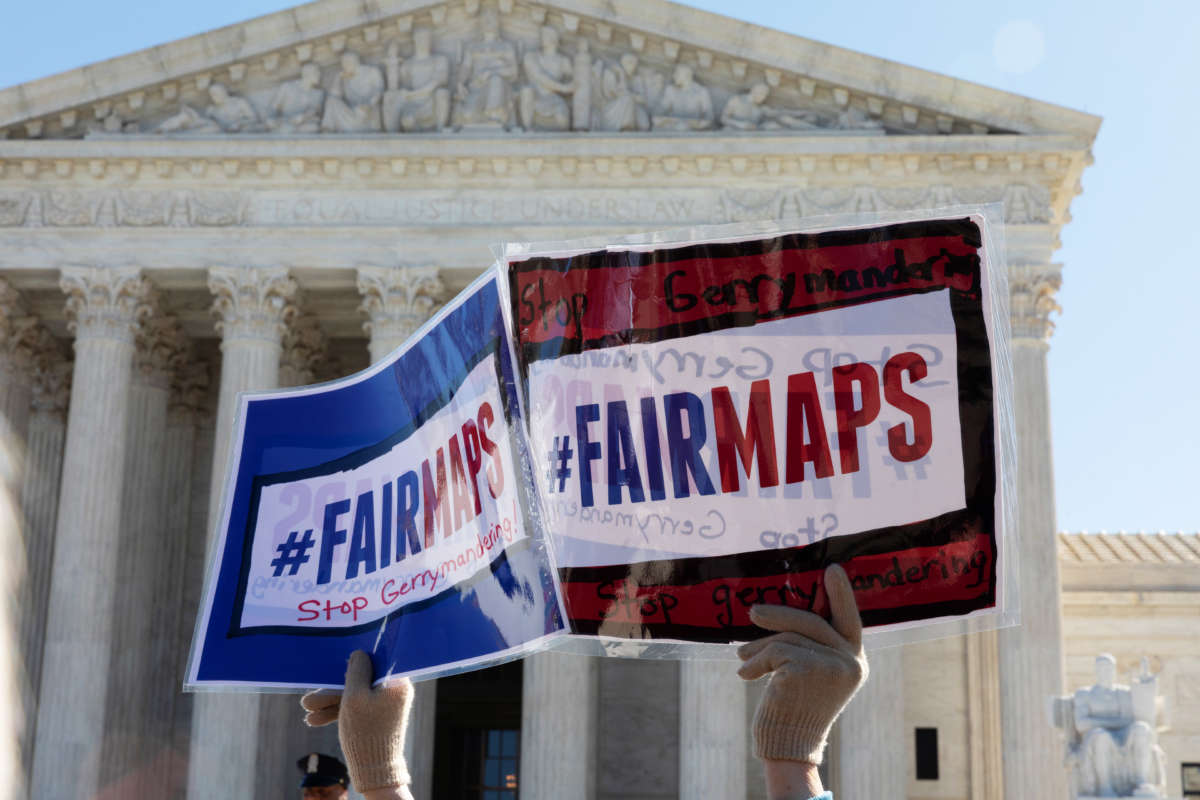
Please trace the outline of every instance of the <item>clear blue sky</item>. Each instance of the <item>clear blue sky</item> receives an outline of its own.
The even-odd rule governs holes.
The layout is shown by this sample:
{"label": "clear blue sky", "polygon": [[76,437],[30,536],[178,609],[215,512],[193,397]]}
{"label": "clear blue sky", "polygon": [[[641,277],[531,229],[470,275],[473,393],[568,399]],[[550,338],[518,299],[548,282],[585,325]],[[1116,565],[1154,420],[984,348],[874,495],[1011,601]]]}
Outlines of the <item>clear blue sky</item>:
{"label": "clear blue sky", "polygon": [[[1200,498],[1193,459],[1200,447],[1200,313],[1190,289],[1199,271],[1189,238],[1200,226],[1194,206],[1200,184],[1196,141],[1200,131],[1200,5],[1191,0],[1107,4],[1086,0],[989,3],[871,0],[809,2],[796,0],[695,0],[692,5],[837,45],[1104,116],[1104,123],[1094,149],[1097,162],[1083,175],[1084,194],[1074,200],[1058,258],[1066,267],[1060,302],[1064,309],[1049,353],[1059,527],[1068,530],[1200,530]],[[19,83],[288,7],[284,0],[212,0],[202,3],[164,3],[159,0],[61,0],[8,4],[0,34],[0,87]]]}

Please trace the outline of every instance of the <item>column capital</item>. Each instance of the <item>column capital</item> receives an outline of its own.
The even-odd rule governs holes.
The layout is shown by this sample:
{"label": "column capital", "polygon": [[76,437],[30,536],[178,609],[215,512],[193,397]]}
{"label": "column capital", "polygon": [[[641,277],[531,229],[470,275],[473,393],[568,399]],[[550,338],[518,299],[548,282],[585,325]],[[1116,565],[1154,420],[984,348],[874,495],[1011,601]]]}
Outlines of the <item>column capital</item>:
{"label": "column capital", "polygon": [[1009,266],[1010,314],[1013,338],[1019,340],[1032,340],[1046,345],[1055,325],[1049,318],[1052,312],[1062,312],[1054,296],[1061,285],[1061,264],[1045,263],[1016,263]]}
{"label": "column capital", "polygon": [[151,287],[137,267],[113,267],[69,266],[62,268],[59,286],[67,296],[65,307],[68,319],[68,328],[80,339],[112,339],[133,344],[139,322],[151,311],[148,302]]}
{"label": "column capital", "polygon": [[26,376],[26,381],[33,370],[39,332],[43,330],[37,318],[29,315],[21,294],[4,278],[0,278],[0,373],[6,373]]}
{"label": "column capital", "polygon": [[32,406],[34,411],[51,414],[65,421],[69,403],[73,372],[73,362],[65,351],[63,344],[49,333],[44,327],[38,326],[34,356]]}
{"label": "column capital", "polygon": [[432,313],[442,300],[445,290],[437,266],[411,266],[385,267],[361,265],[357,269],[357,287],[363,299],[359,309],[369,317],[362,327],[372,340],[384,339],[398,343],[413,333]]}
{"label": "column capital", "polygon": [[283,350],[280,363],[280,386],[300,386],[313,383],[327,349],[327,340],[316,315],[310,312],[301,312],[292,318],[283,337],[282,344]]}
{"label": "column capital", "polygon": [[222,336],[223,344],[233,339],[258,339],[278,344],[285,333],[286,322],[295,312],[293,301],[297,292],[297,285],[284,267],[211,267],[208,272],[208,286],[214,297],[212,312],[217,318],[216,329]]}
{"label": "column capital", "polygon": [[176,316],[161,314],[157,300],[157,293],[153,292],[153,312],[141,321],[136,337],[136,349],[134,359],[135,378],[165,389],[169,384],[172,372],[186,360],[190,344]]}

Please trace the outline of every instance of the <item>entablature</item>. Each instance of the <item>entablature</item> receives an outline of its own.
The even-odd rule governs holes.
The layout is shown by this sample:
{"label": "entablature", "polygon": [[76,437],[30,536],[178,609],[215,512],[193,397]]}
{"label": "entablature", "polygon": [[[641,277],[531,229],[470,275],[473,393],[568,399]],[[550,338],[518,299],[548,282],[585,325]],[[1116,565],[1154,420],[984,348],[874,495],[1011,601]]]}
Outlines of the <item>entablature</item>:
{"label": "entablature", "polygon": [[[478,207],[480,192],[495,198],[518,191],[523,198],[565,198],[541,202],[549,222],[588,222],[589,217],[554,210],[585,191],[604,201],[599,218],[622,225],[647,219],[643,211],[623,216],[608,209],[630,207],[631,198],[675,193],[724,197],[727,209],[656,221],[662,224],[707,223],[751,218],[762,212],[774,217],[856,210],[880,210],[969,202],[1005,201],[1010,222],[1063,224],[1090,155],[1083,140],[1070,136],[908,137],[832,137],[787,135],[592,136],[569,138],[541,135],[513,137],[414,137],[394,142],[375,137],[279,140],[261,139],[165,141],[146,139],[0,142],[0,228],[6,227],[291,225],[299,223],[361,225],[365,224],[534,223],[528,214],[476,216],[432,207],[438,192]],[[341,210],[280,218],[280,204],[332,204]],[[386,199],[393,207],[425,203],[426,211],[399,216],[379,211],[381,193],[402,193]],[[590,199],[582,214],[596,216]]]}

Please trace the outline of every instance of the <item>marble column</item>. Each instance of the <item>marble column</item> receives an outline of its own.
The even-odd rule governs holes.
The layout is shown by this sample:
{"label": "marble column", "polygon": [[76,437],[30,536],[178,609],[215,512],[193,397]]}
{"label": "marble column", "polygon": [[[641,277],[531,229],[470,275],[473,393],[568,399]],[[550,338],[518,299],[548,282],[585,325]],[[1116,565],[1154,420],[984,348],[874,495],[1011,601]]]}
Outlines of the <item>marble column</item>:
{"label": "marble column", "polygon": [[[23,791],[23,769],[21,760],[22,700],[22,668],[17,629],[18,610],[15,606],[18,596],[21,567],[19,558],[5,558],[0,563],[0,782],[0,794],[7,797],[30,796]],[[17,496],[19,489],[19,457],[13,452],[15,444],[10,437],[0,437],[0,546],[6,554],[20,553],[21,544],[21,523]]]}
{"label": "marble column", "polygon": [[436,729],[437,679],[429,679],[414,682],[414,701],[411,709],[405,747],[405,757],[412,776],[411,790],[414,800],[432,800],[432,784],[434,757],[434,744]]}
{"label": "marble column", "polygon": [[81,798],[94,796],[99,788],[100,745],[105,733],[105,701],[114,628],[114,604],[125,449],[125,431],[136,327],[148,286],[136,268],[71,267],[63,269],[60,284],[67,297],[66,309],[75,333],[75,359],[56,532],[34,761],[32,797]]}
{"label": "marble column", "polygon": [[[210,488],[215,421],[212,411],[216,404],[216,380],[211,380],[209,387],[187,410],[177,409],[174,418],[179,424],[169,423],[168,431],[177,430],[176,441],[186,441],[190,428],[191,456],[184,468],[190,472],[187,519],[181,524],[186,530],[183,558],[185,565],[181,573],[184,579],[177,611],[175,635],[179,657],[184,667],[177,672],[180,677],[184,675],[196,626],[197,614],[201,599],[208,530],[207,508]],[[187,784],[195,706],[200,695],[196,693],[182,693],[177,697],[173,715],[174,730],[172,738],[174,750],[183,756],[171,765],[170,784],[184,787],[172,795],[184,798]],[[205,380],[212,377],[206,369]]]}
{"label": "marble column", "polygon": [[747,732],[747,742],[745,763],[747,776],[747,789],[746,796],[747,800],[766,800],[765,776],[762,762],[754,755],[754,744],[752,736],[753,720],[759,703],[767,685],[767,680],[757,680],[745,683],[746,693],[746,712],[744,725]]}
{"label": "marble column", "polygon": [[[24,298],[5,280],[0,277],[0,442],[13,492],[19,491],[27,473],[28,439],[34,370],[34,349],[38,332],[45,333],[36,319],[25,314]],[[12,729],[18,736],[19,765],[19,793],[27,793],[32,746],[33,718],[36,713],[36,679],[30,671],[31,662],[38,661],[25,647],[28,614],[26,601],[30,588],[26,560],[22,561],[19,555],[28,551],[27,535],[18,505],[12,534],[24,548],[9,551],[14,604],[8,610],[15,614],[11,621],[21,648],[16,677],[19,682],[19,705],[14,711],[19,727]],[[8,500],[18,502],[18,496],[14,493]],[[40,636],[37,643],[40,657]]]}
{"label": "marble column", "polygon": [[174,614],[166,599],[181,577],[167,560],[170,543],[169,521],[178,509],[175,499],[167,496],[165,483],[167,414],[170,371],[185,353],[185,340],[176,319],[159,313],[155,302],[155,314],[143,321],[137,340],[137,350],[129,396],[130,413],[127,427],[118,572],[116,586],[114,630],[101,775],[102,784],[126,796],[167,796],[162,763],[170,758],[170,708],[179,682],[172,670],[174,639],[162,636],[162,617]]}
{"label": "marble column", "polygon": [[24,521],[25,573],[20,592],[22,614],[20,637],[26,676],[23,758],[27,781],[31,776],[47,614],[50,592],[53,552],[72,365],[56,341],[48,335],[35,370],[32,406],[27,432],[23,482],[21,490],[21,507]]}
{"label": "marble column", "polygon": [[[313,729],[304,725],[297,694],[261,694],[259,715],[258,762],[261,766],[256,783],[256,797],[285,797],[294,790],[298,774],[295,768],[295,760],[307,752],[321,752],[338,756],[339,744],[335,725]],[[313,383],[327,353],[327,341],[317,316],[308,311],[293,315],[283,336],[279,378],[279,387],[303,386]]]}
{"label": "marble column", "polygon": [[[214,309],[221,338],[222,362],[213,451],[211,490],[209,503],[207,552],[211,555],[217,541],[221,505],[239,391],[274,388],[278,384],[281,349],[286,320],[295,311],[290,302],[296,292],[296,285],[284,268],[238,268],[218,267],[209,270],[209,287],[214,296]],[[197,697],[194,707],[187,796],[193,800],[224,800],[254,797],[258,772],[264,765],[257,764],[257,743],[259,727],[259,695],[239,693],[212,693]]]}
{"label": "marble column", "polygon": [[[20,490],[26,472],[27,444],[34,373],[34,349],[37,332],[42,330],[36,319],[27,315],[23,297],[4,279],[0,277],[0,443],[14,491]],[[28,763],[33,726],[30,717],[37,712],[33,688],[37,683],[28,669],[31,654],[24,653],[24,638],[20,638],[24,657],[20,662],[19,678],[21,689],[18,695],[22,701],[18,716],[21,721],[19,738],[22,764],[21,791],[27,791]],[[19,558],[26,548],[9,551],[16,602],[11,609],[18,616],[12,621],[19,635],[25,631],[26,605],[24,601],[29,588],[24,562]],[[12,532],[23,545],[27,536],[19,513],[13,519],[18,523]]]}
{"label": "marble column", "polygon": [[[159,711],[163,728],[162,758],[155,763],[155,781],[163,790],[163,797],[181,797],[186,787],[188,749],[187,737],[195,694],[182,692],[180,688],[185,675],[199,599],[199,574],[203,568],[204,532],[192,533],[196,507],[205,507],[193,497],[196,480],[195,455],[199,427],[206,411],[210,378],[208,364],[198,359],[191,348],[183,351],[171,370],[163,462],[163,507],[170,510],[163,517],[164,567],[161,580],[162,612],[154,616],[152,638],[168,643],[168,661],[163,665],[164,681],[159,687],[163,706]],[[207,480],[207,469],[201,473]]]}
{"label": "marble column", "polygon": [[869,651],[870,677],[847,706],[837,724],[838,733],[831,745],[836,749],[831,760],[831,782],[835,797],[848,798],[877,798],[881,800],[900,800],[906,796],[907,781],[906,742],[911,733],[907,730],[904,715],[903,649],[898,646]]}
{"label": "marble column", "polygon": [[[357,285],[363,300],[359,309],[369,317],[362,327],[369,336],[370,363],[376,363],[398,347],[426,321],[441,303],[445,290],[436,267],[401,267],[391,268],[362,266],[357,270]],[[415,800],[431,800],[436,716],[436,680],[424,680],[414,684],[415,693],[406,742],[406,759],[413,777],[412,792]]]}
{"label": "marble column", "polygon": [[745,798],[747,793],[747,753],[746,686],[736,673],[737,663],[724,661],[683,661],[680,665],[680,737],[679,780],[681,800],[701,800],[705,798]]}
{"label": "marble column", "polygon": [[357,284],[363,299],[360,308],[368,317],[363,327],[370,337],[369,345],[371,362],[376,363],[401,344],[423,324],[441,304],[445,290],[436,267],[384,267],[360,266],[357,271]]}
{"label": "marble column", "polygon": [[966,653],[968,734],[969,738],[969,776],[971,800],[1000,800],[1004,797],[1003,764],[1004,760],[999,669],[999,640],[997,631],[991,630],[969,634],[965,637]]}
{"label": "marble column", "polygon": [[1062,765],[1063,743],[1047,715],[1048,698],[1063,694],[1064,666],[1061,633],[1061,596],[1057,547],[1047,363],[1048,339],[1053,327],[1048,315],[1058,308],[1053,297],[1061,282],[1061,266],[1044,263],[1010,264],[1010,285],[1015,408],[1017,425],[1018,553],[1022,613],[1020,626],[1000,630],[998,636],[1003,736],[1004,797],[1067,797],[1067,774]]}
{"label": "marble column", "polygon": [[598,672],[596,658],[589,656],[555,653],[540,653],[524,659],[519,783],[521,800],[594,800],[596,777]]}

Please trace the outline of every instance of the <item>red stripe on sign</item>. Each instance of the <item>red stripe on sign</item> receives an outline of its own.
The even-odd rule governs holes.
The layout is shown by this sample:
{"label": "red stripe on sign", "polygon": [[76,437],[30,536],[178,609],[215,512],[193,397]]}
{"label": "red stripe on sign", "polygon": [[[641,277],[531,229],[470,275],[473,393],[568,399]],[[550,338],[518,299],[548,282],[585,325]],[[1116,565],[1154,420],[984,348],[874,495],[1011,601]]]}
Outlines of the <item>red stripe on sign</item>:
{"label": "red stripe on sign", "polygon": [[687,259],[630,266],[570,269],[533,269],[516,272],[515,299],[519,340],[522,344],[541,343],[563,337],[588,341],[633,330],[653,330],[729,314],[752,314],[764,319],[800,314],[811,307],[862,301],[906,291],[950,287],[965,292],[975,290],[978,273],[977,249],[956,236],[933,236],[842,246],[784,249],[733,257]]}
{"label": "red stripe on sign", "polygon": [[[625,624],[670,624],[709,628],[726,628],[750,625],[749,608],[758,603],[794,606],[827,616],[829,608],[823,586],[823,568],[803,572],[714,579],[688,585],[640,582],[633,576],[603,582],[570,580],[563,584],[569,617],[574,620],[607,621]],[[940,546],[913,548],[853,558],[841,563],[851,579],[860,611],[889,610],[911,606],[977,599],[990,591],[995,555],[991,536],[983,534]]]}

